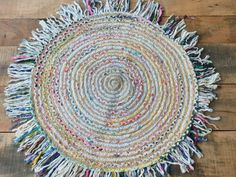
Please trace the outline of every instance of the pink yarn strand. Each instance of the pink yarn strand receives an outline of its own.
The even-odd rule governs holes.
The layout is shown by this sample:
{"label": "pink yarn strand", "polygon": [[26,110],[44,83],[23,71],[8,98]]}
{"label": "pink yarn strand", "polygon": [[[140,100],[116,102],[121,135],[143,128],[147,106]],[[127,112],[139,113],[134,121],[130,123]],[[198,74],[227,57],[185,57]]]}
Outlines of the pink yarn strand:
{"label": "pink yarn strand", "polygon": [[90,2],[89,0],[86,0],[86,4],[89,12],[89,15],[94,15],[94,14],[91,7]]}

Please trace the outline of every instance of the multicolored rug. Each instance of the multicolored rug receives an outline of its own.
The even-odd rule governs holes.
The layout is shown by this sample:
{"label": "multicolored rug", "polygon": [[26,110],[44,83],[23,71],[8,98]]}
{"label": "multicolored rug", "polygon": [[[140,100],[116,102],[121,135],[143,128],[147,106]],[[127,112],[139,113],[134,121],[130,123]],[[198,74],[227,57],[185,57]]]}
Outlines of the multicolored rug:
{"label": "multicolored rug", "polygon": [[170,165],[178,165],[183,173],[188,172],[194,169],[192,155],[203,156],[195,144],[206,140],[206,135],[213,130],[206,125],[212,125],[210,120],[218,120],[219,117],[206,116],[204,112],[213,110],[209,107],[209,102],[216,98],[214,91],[220,78],[208,56],[201,57],[203,49],[196,46],[198,39],[196,32],[186,32],[184,20],[175,16],[170,16],[164,25],[159,24],[162,13],[162,8],[158,3],[153,1],[145,2],[138,0],[135,7],[131,10],[129,0],[107,0],[104,6],[100,0],[85,0],[82,6],[76,3],[61,6],[57,17],[51,17],[40,21],[41,28],[32,32],[32,39],[22,41],[20,45],[18,55],[13,57],[14,61],[9,67],[8,72],[12,79],[5,91],[6,99],[5,103],[6,111],[12,120],[16,134],[15,143],[19,145],[18,151],[24,151],[26,156],[25,162],[32,165],[33,170],[38,176],[65,177],[150,177],[167,176]]}

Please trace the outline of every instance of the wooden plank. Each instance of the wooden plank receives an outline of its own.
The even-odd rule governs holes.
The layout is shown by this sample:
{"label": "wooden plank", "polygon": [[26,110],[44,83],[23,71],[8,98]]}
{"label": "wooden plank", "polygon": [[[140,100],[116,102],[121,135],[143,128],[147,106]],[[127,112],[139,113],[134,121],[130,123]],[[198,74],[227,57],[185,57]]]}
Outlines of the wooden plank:
{"label": "wooden plank", "polygon": [[236,130],[236,126],[235,128],[236,122],[236,118],[235,120],[236,114],[235,106],[236,104],[236,85],[222,85],[218,87],[217,93],[218,99],[212,102],[210,106],[211,107],[214,109],[213,113],[209,113],[209,115],[218,116],[222,117],[221,118],[221,120],[216,122],[214,122],[217,126],[219,129],[217,130]]}
{"label": "wooden plank", "polygon": [[[222,121],[216,123],[220,130],[235,130],[236,118],[235,120],[236,112],[235,108],[236,102],[236,59],[235,61],[236,55],[236,44],[211,44],[207,45],[203,45],[202,47],[205,47],[206,52],[212,55],[212,57],[217,69],[221,74],[222,79],[220,89],[219,87],[218,93],[219,99],[213,102],[212,105],[215,111],[214,111],[213,115],[218,115],[222,117]],[[8,79],[7,72],[7,68],[10,62],[9,58],[16,53],[16,47],[0,47],[0,131],[8,131],[10,126],[10,121],[6,115],[4,109],[2,105],[4,97],[3,90],[7,83]],[[228,85],[233,84],[235,85]]]}
{"label": "wooden plank", "polygon": [[205,54],[209,54],[210,55],[214,65],[215,65],[216,69],[221,75],[222,81],[221,79],[220,84],[235,84],[236,82],[236,43],[232,43],[234,44],[200,44],[199,46],[204,48],[205,49],[203,53],[203,55]]}
{"label": "wooden plank", "polygon": [[197,31],[200,36],[199,42],[200,44],[207,43],[205,44],[214,43],[236,43],[236,37],[235,33],[236,29],[236,16],[224,17],[226,16],[212,17],[192,17],[190,16],[186,18],[185,19],[187,25],[187,29],[190,31]]}
{"label": "wooden plank", "polygon": [[231,15],[235,15],[236,13],[236,1],[234,0],[223,0],[225,1],[219,0],[171,0],[159,0],[160,4],[164,7],[165,11],[165,15],[173,15],[171,14],[180,15],[200,16],[214,16]]}
{"label": "wooden plank", "polygon": [[0,132],[10,132],[10,130],[9,130],[11,126],[11,121],[6,114],[5,110],[3,106],[5,96],[4,95],[3,90],[2,92],[3,88],[4,87],[0,87]]}
{"label": "wooden plank", "polygon": [[[236,158],[236,153],[235,149],[236,143],[236,131],[230,131],[224,132],[214,132],[208,136],[208,142],[202,143],[200,145],[200,149],[203,151],[204,157],[200,159],[196,159],[196,163],[194,171],[188,174],[181,174],[178,166],[173,166],[171,173],[172,177],[179,177],[183,176],[188,177],[218,177],[227,176],[231,177],[235,176],[236,172],[236,168],[235,164]],[[30,172],[30,166],[23,164],[23,153],[16,153],[16,147],[11,143],[14,135],[10,133],[2,133],[0,136],[0,177],[17,177],[21,176],[28,177],[33,176],[32,172]]]}
{"label": "wooden plank", "polygon": [[12,141],[14,134],[6,133],[1,133],[0,136],[0,177],[33,177],[33,174],[30,169],[30,166],[26,165],[24,162],[24,154],[22,153],[17,153],[17,147],[14,145],[13,145]]}
{"label": "wooden plank", "polygon": [[[185,18],[186,23],[188,31],[197,31],[200,36],[199,43],[236,43],[236,35],[234,35],[236,28],[236,16],[213,17],[190,17]],[[31,35],[31,31],[39,27],[38,23],[38,19],[0,19],[0,46],[13,46],[18,45],[22,38],[29,38]],[[167,17],[162,18],[162,23],[164,23]]]}
{"label": "wooden plank", "polygon": [[10,63],[12,62],[11,57],[12,56],[16,55],[17,51],[17,47],[0,47],[0,86],[6,86],[7,83],[9,78],[8,77],[7,73],[7,69]]}
{"label": "wooden plank", "polygon": [[75,0],[39,0],[41,1],[35,0],[1,0],[0,3],[0,18],[4,19],[23,18],[43,18],[47,17],[51,15],[55,15],[56,10],[58,9],[61,4],[66,3],[70,3],[74,1]]}
{"label": "wooden plank", "polygon": [[32,30],[35,30],[38,26],[38,20],[28,19],[3,19],[1,20],[0,21],[0,46],[13,46],[18,45],[20,41],[24,38],[28,38],[32,36],[31,33]]}
{"label": "wooden plank", "polygon": [[175,167],[171,172],[173,174],[172,177],[183,177],[181,176],[188,177],[221,177],[225,176],[230,177],[235,177],[236,171],[236,153],[235,149],[236,145],[236,131],[230,131],[224,132],[220,131],[222,132],[213,132],[212,134],[208,135],[208,142],[200,144],[200,148],[202,151],[204,155],[204,157],[200,159],[196,159],[195,167],[194,171],[188,174],[181,174],[180,169]]}
{"label": "wooden plank", "polygon": [[[170,15],[174,14],[178,15],[205,16],[211,16],[232,15],[236,15],[236,0],[210,0],[206,1],[198,0],[175,0],[169,1],[163,0],[159,0],[159,3],[164,7],[165,11],[165,15]],[[18,18],[44,18],[50,15],[54,14],[61,4],[73,2],[73,0],[39,0],[41,1],[33,0],[35,1],[29,0],[0,0],[0,17],[3,19],[11,18],[9,19]],[[131,7],[132,8],[136,1],[132,0]]]}
{"label": "wooden plank", "polygon": [[7,74],[7,69],[9,65],[11,62],[10,58],[11,56],[16,54],[16,47],[0,47],[0,132],[10,131],[9,130],[9,129],[11,125],[10,120],[7,116],[5,112],[5,110],[3,106],[5,96],[4,95],[4,89],[7,85],[9,78]]}

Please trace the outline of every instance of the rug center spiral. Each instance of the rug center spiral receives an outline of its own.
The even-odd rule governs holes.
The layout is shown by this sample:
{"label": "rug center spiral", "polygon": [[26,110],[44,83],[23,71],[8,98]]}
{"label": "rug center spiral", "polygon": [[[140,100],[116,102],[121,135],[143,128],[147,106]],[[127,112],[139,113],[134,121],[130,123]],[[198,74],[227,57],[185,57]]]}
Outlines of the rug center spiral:
{"label": "rug center spiral", "polygon": [[147,166],[156,162],[184,135],[191,121],[192,112],[194,108],[196,83],[195,76],[191,63],[181,47],[163,35],[160,29],[146,20],[128,14],[114,13],[107,13],[85,18],[58,35],[44,51],[37,61],[38,65],[33,74],[33,91],[34,104],[37,120],[52,142],[65,154],[83,166],[110,171],[123,171]]}
{"label": "rug center spiral", "polygon": [[108,85],[110,90],[112,91],[116,91],[120,89],[119,88],[122,86],[122,82],[121,78],[116,76],[116,77],[112,78],[111,77],[109,81],[109,85]]}

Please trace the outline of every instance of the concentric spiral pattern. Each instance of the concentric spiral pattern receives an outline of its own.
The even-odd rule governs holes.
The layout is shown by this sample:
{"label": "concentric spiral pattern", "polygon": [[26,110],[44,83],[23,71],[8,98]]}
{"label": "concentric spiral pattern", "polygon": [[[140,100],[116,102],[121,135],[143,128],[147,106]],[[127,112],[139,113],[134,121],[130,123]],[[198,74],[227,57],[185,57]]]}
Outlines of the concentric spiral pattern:
{"label": "concentric spiral pattern", "polygon": [[86,17],[79,22],[71,26],[61,33],[46,47],[37,60],[37,66],[34,70],[32,91],[36,116],[41,126],[51,140],[63,153],[84,166],[90,168],[117,171],[122,171],[144,167],[155,163],[173,147],[186,133],[190,124],[195,102],[197,86],[193,69],[188,57],[180,46],[164,35],[160,29],[144,18],[132,16],[125,13],[105,13],[97,16]]}

